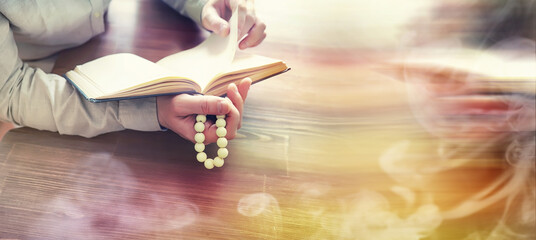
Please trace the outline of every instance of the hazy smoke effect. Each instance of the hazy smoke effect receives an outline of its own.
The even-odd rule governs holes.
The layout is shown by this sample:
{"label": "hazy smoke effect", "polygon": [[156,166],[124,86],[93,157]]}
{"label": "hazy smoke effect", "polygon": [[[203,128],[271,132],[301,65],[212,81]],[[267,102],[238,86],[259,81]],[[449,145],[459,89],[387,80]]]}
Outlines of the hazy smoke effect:
{"label": "hazy smoke effect", "polygon": [[[312,239],[348,239],[371,240],[389,240],[393,239],[412,240],[422,239],[430,236],[442,221],[441,215],[437,206],[430,204],[424,204],[412,212],[403,217],[390,206],[388,199],[378,192],[363,189],[352,195],[334,199],[331,192],[332,188],[324,183],[306,183],[298,187],[295,198],[291,201],[300,208],[285,209],[288,227],[292,229],[291,234],[304,233],[298,236],[308,236]],[[237,207],[237,211],[248,218],[254,227],[259,227],[264,239],[285,239],[285,235],[281,235],[281,211],[276,199],[269,193],[255,193],[246,195],[239,200]],[[399,187],[396,191],[411,195],[410,190]],[[296,226],[291,225],[296,222]]]}
{"label": "hazy smoke effect", "polygon": [[[476,82],[474,76],[451,71],[445,68],[438,67],[427,71],[434,74],[421,74],[409,71],[404,72],[404,80],[407,84],[408,95],[415,118],[426,130],[440,142],[434,158],[420,156],[409,151],[413,144],[410,140],[399,142],[386,151],[380,159],[380,165],[390,176],[406,188],[392,190],[410,202],[415,202],[410,189],[418,189],[424,177],[443,172],[468,164],[480,156],[488,156],[492,153],[500,153],[503,157],[501,162],[505,167],[502,174],[468,199],[461,199],[455,207],[440,210],[440,214],[444,221],[463,218],[477,213],[490,206],[504,206],[503,213],[497,220],[498,224],[487,230],[478,231],[468,235],[467,240],[536,239],[536,184],[535,163],[536,133],[536,97],[533,89],[525,89],[515,88],[519,81],[503,81],[503,86],[514,88],[503,88]],[[440,1],[444,4],[425,21],[415,25],[420,29],[403,39],[408,39],[419,48],[410,48],[408,56],[413,57],[419,56],[424,48],[437,56],[456,59],[464,48],[475,49],[500,55],[505,62],[526,59],[533,61],[536,69],[535,16],[536,1],[531,0],[509,1]],[[474,89],[482,89],[496,87],[495,91],[483,92]],[[472,63],[476,66],[485,64],[479,58]],[[530,79],[533,85],[526,86],[534,86],[535,79]],[[442,79],[435,79],[439,74]]]}
{"label": "hazy smoke effect", "polygon": [[250,223],[250,231],[253,227],[257,237],[262,236],[263,239],[285,239],[281,237],[282,228],[282,216],[279,204],[275,197],[267,193],[254,193],[243,196],[238,202],[237,207],[237,212],[248,218],[248,222]]}
{"label": "hazy smoke effect", "polygon": [[155,193],[150,190],[145,191],[136,189],[141,189],[128,166],[120,161],[97,159],[82,165],[72,174],[75,178],[84,180],[75,183],[70,192],[59,196],[48,204],[48,208],[52,214],[46,214],[31,228],[39,229],[44,236],[62,236],[66,238],[77,235],[77,239],[102,239],[123,238],[115,234],[142,233],[152,233],[162,231],[168,231],[180,229],[195,222],[199,213],[196,205],[180,197]]}
{"label": "hazy smoke effect", "polygon": [[343,208],[343,212],[348,213],[341,220],[340,236],[344,239],[388,240],[392,239],[411,240],[417,240],[429,236],[440,224],[442,219],[439,213],[439,209],[434,205],[422,205],[416,211],[405,218],[402,218],[391,210],[388,200],[380,194],[372,191],[362,190],[354,196],[351,200],[347,202]]}
{"label": "hazy smoke effect", "polygon": [[256,193],[254,194],[250,194],[243,197],[238,201],[237,211],[241,214],[248,217],[253,217],[268,211],[272,214],[280,214],[279,205],[276,199],[272,195],[265,193]]}

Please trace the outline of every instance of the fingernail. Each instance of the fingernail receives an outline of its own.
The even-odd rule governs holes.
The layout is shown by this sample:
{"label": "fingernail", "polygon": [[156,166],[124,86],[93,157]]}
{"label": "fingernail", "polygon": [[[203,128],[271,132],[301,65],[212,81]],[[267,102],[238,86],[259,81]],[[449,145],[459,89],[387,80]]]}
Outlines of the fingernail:
{"label": "fingernail", "polygon": [[225,23],[221,23],[220,26],[218,33],[220,34],[224,34],[226,29],[227,24]]}
{"label": "fingernail", "polygon": [[248,46],[247,42],[243,42],[240,44],[240,48],[243,49],[247,48]]}

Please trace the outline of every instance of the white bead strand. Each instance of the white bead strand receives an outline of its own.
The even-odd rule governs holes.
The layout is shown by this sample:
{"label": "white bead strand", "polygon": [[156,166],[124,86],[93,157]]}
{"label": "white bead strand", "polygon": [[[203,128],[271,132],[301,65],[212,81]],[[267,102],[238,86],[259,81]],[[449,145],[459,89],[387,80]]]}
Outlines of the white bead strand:
{"label": "white bead strand", "polygon": [[205,148],[204,140],[206,139],[204,133],[205,127],[204,123],[206,122],[206,115],[200,114],[196,116],[196,122],[194,128],[197,133],[194,137],[195,143],[196,141],[194,148],[198,153],[196,157],[198,161],[204,163],[205,168],[210,169],[217,167],[222,167],[224,164],[224,160],[228,155],[228,151],[226,147],[228,143],[228,141],[225,137],[227,133],[226,127],[225,115],[217,115],[216,126],[218,127],[216,133],[218,137],[217,144],[220,148],[218,150],[218,156],[213,159],[207,158],[207,154],[204,152]]}

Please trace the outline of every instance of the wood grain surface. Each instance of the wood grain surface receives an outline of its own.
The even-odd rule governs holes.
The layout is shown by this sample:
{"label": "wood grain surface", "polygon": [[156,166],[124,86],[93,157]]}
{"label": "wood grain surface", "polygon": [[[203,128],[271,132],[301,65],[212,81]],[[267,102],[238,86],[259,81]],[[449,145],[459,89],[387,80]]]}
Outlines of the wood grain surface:
{"label": "wood grain surface", "polygon": [[[503,140],[475,141],[446,141],[429,132],[418,120],[419,112],[409,101],[406,84],[377,72],[371,65],[395,54],[396,32],[384,21],[357,24],[342,22],[370,6],[361,1],[338,1],[334,4],[325,4],[320,1],[257,1],[257,15],[266,21],[268,37],[261,46],[246,51],[285,60],[293,70],[253,86],[246,102],[242,129],[228,147],[230,154],[223,168],[207,170],[195,160],[193,145],[172,132],[145,132],[125,131],[106,134],[89,139],[19,127],[7,133],[0,143],[0,239],[465,239],[481,239],[497,229],[507,206],[506,197],[499,197],[490,204],[475,196],[502,177],[512,179],[512,170],[504,160],[505,144]],[[107,32],[80,47],[61,52],[53,72],[61,74],[86,61],[115,52],[132,52],[153,61],[178,51],[190,48],[201,42],[208,33],[157,0],[113,0],[107,15]],[[523,233],[533,233],[533,229],[515,223],[504,225]],[[218,147],[209,145],[206,152],[214,155]],[[395,11],[387,9],[378,13],[381,18]],[[378,39],[373,45],[374,34]]]}

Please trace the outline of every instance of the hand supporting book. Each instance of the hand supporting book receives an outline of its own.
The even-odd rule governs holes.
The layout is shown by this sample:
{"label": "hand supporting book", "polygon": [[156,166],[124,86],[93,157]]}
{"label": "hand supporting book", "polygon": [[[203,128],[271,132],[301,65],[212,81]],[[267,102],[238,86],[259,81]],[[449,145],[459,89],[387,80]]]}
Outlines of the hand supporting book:
{"label": "hand supporting book", "polygon": [[[172,96],[161,96],[157,97],[158,118],[161,125],[175,132],[184,138],[196,143],[194,137],[197,132],[192,128],[196,122],[195,118],[197,114],[212,115],[227,115],[226,119],[227,125],[226,124],[227,133],[226,138],[231,141],[236,135],[236,131],[241,127],[241,123],[244,103],[247,97],[248,91],[251,84],[251,80],[246,78],[237,85],[233,84],[228,85],[227,90],[227,97],[223,98],[215,96],[207,96],[183,94]],[[216,133],[217,127],[214,121],[209,119],[205,123],[205,144],[214,143],[218,138]],[[181,103],[179,105],[174,103]]]}

